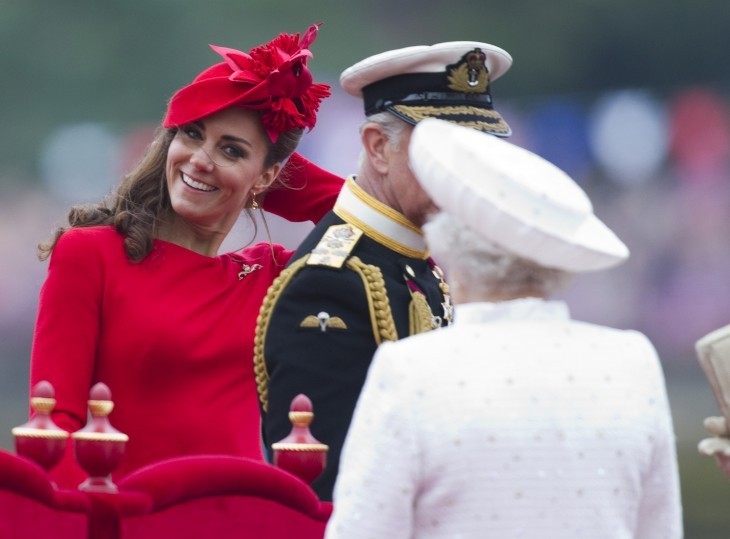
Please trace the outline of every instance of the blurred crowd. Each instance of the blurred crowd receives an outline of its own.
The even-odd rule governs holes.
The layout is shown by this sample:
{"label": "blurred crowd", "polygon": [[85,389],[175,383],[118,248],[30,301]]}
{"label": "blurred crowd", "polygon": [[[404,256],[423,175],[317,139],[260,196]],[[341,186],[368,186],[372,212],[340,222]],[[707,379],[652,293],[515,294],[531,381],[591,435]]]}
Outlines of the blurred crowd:
{"label": "blurred crowd", "polygon": [[[717,89],[697,87],[662,96],[648,91],[628,90],[597,96],[565,96],[517,102],[501,99],[503,113],[515,130],[512,141],[550,159],[577,179],[594,199],[597,213],[628,243],[633,255],[628,264],[605,274],[581,277],[566,294],[579,318],[620,327],[634,327],[649,334],[666,363],[694,362],[694,341],[727,321],[730,287],[725,277],[730,266],[730,250],[722,247],[730,222],[728,177],[730,149],[730,100]],[[47,267],[36,259],[35,248],[65,216],[70,203],[96,200],[105,194],[150,140],[155,125],[141,125],[129,132],[119,133],[105,125],[68,125],[44,138],[38,150],[38,181],[28,184],[2,178],[0,204],[0,365],[23,374],[35,315],[37,294]],[[361,117],[357,101],[337,91],[324,107],[316,130],[306,136],[299,150],[319,164],[344,176],[354,170],[358,156],[355,132]],[[309,225],[291,225],[269,215],[268,226],[275,240],[294,247],[307,231]],[[251,241],[254,235],[243,220],[227,246],[232,250]],[[266,239],[265,227],[259,227],[257,240]]]}
{"label": "blurred crowd", "polygon": [[[565,294],[576,318],[622,328],[635,328],[646,333],[656,346],[667,371],[680,451],[682,479],[688,522],[705,507],[697,493],[706,491],[709,477],[717,490],[724,487],[709,458],[706,463],[696,454],[696,443],[703,435],[700,418],[715,413],[711,393],[697,366],[693,343],[703,335],[728,323],[730,250],[724,244],[726,230],[730,230],[730,94],[718,88],[692,86],[667,95],[647,90],[627,90],[598,95],[559,96],[528,100],[511,100],[497,95],[502,113],[514,129],[513,141],[551,160],[568,172],[587,190],[596,207],[596,214],[625,241],[633,253],[628,263],[614,270],[581,276]],[[155,124],[140,125],[126,132],[112,126],[86,123],[69,125],[40,137],[35,178],[31,182],[3,174],[0,181],[0,447],[12,449],[10,428],[26,420],[28,361],[39,290],[48,265],[37,260],[35,247],[65,220],[70,204],[98,199],[110,190],[151,139]],[[354,172],[358,158],[357,128],[361,120],[360,104],[333,85],[334,95],[322,108],[317,128],[305,136],[299,150],[307,157],[342,176]],[[267,223],[255,233],[243,218],[223,247],[236,250],[252,241],[266,240],[268,230],[275,241],[294,248],[310,228],[308,224],[293,225],[267,214]]]}
{"label": "blurred crowd", "polygon": [[[693,86],[666,96],[646,90],[617,91],[598,96],[563,96],[522,101],[500,99],[501,107],[515,134],[511,140],[544,156],[571,174],[591,194],[598,215],[624,239],[633,253],[628,264],[605,274],[581,277],[566,294],[579,318],[620,327],[633,327],[648,333],[666,363],[694,362],[694,342],[707,332],[726,323],[730,286],[724,278],[730,265],[730,250],[722,247],[730,222],[728,175],[730,160],[730,99],[718,89]],[[70,204],[95,200],[106,194],[151,138],[155,125],[142,125],[122,134],[105,125],[81,124],[65,126],[42,140],[38,153],[38,181],[29,185],[2,178],[0,204],[0,362],[24,362],[28,357],[12,357],[13,352],[26,354],[35,314],[37,292],[45,275],[45,265],[35,259],[35,245],[63,220]],[[360,120],[359,103],[337,91],[322,109],[317,129],[306,136],[299,150],[312,160],[343,176],[354,171],[358,156],[355,133]],[[309,225],[291,225],[269,215],[268,224],[275,241],[294,247],[307,231]],[[251,241],[253,232],[243,222],[226,247],[234,249]],[[266,239],[265,227],[259,227],[257,240]]]}

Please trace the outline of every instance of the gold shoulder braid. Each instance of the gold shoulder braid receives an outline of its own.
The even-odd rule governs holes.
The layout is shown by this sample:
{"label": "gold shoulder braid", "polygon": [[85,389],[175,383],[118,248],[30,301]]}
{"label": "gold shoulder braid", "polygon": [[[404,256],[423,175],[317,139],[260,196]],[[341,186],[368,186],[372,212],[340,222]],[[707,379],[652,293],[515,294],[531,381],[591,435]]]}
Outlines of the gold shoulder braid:
{"label": "gold shoulder braid", "polygon": [[434,315],[424,293],[415,281],[415,274],[412,268],[406,264],[404,269],[403,278],[411,296],[409,308],[410,335],[426,332],[452,323],[453,317],[453,307],[451,303],[449,288],[444,279],[444,273],[429,256],[427,261],[433,275],[439,282],[439,287],[443,300],[441,304],[443,311],[442,316]]}
{"label": "gold shoulder braid", "polygon": [[[376,266],[363,263],[358,257],[352,257],[347,260],[346,267],[359,275],[364,285],[367,299],[374,339],[377,345],[386,340],[394,341],[398,339],[397,332],[381,270]],[[254,342],[254,372],[260,401],[264,411],[268,411],[268,387],[269,375],[266,368],[264,345],[265,337],[273,310],[282,292],[299,270],[307,264],[308,255],[297,260],[277,277],[269,289],[262,305],[257,321]]]}
{"label": "gold shoulder braid", "polygon": [[299,259],[282,271],[269,288],[258,315],[254,341],[254,372],[260,401],[264,411],[268,411],[268,387],[269,375],[265,366],[264,344],[265,336],[269,325],[271,314],[282,292],[286,286],[296,274],[306,263],[309,254]]}
{"label": "gold shoulder braid", "polygon": [[392,314],[382,273],[377,266],[365,264],[358,257],[352,256],[346,263],[347,267],[360,275],[365,286],[366,294],[376,345],[380,345],[384,340],[394,341],[398,339],[397,332]]}
{"label": "gold shoulder braid", "polygon": [[409,307],[410,335],[421,333],[434,329],[434,316],[428,303],[424,295],[420,292],[411,290],[411,300]]}

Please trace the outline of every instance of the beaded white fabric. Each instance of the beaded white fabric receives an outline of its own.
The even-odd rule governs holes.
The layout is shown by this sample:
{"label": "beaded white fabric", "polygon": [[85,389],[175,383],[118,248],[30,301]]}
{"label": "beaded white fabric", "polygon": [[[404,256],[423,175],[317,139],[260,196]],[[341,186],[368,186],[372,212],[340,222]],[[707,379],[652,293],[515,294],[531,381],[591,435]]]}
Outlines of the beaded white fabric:
{"label": "beaded white fabric", "polygon": [[617,330],[571,320],[565,303],[526,299],[496,304],[469,304],[457,306],[455,326],[380,346],[376,354],[354,416],[344,449],[334,496],[334,512],[327,529],[326,539],[464,538],[617,539],[681,538],[682,534],[681,508],[673,426],[662,371],[653,345],[639,332]]}

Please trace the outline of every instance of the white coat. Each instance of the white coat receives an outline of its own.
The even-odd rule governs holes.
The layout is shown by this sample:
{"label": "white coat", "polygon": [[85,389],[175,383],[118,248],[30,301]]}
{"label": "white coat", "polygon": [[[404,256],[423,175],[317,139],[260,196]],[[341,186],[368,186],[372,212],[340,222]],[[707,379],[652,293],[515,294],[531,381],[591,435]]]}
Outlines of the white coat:
{"label": "white coat", "polygon": [[571,320],[566,304],[529,298],[502,303],[476,303],[457,306],[454,326],[381,346],[376,353],[346,441],[334,495],[334,512],[327,529],[326,539],[470,538],[629,539],[677,538],[682,536],[681,506],[673,427],[661,366],[652,344],[639,332],[618,330]]}

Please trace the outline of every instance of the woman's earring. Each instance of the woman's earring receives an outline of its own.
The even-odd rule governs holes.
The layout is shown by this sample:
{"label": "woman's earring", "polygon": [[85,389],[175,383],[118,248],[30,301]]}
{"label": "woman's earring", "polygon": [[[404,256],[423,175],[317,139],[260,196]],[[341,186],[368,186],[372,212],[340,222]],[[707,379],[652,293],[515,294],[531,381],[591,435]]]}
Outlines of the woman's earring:
{"label": "woman's earring", "polygon": [[254,210],[254,211],[259,209],[259,206],[255,198],[256,194],[257,193],[252,193],[252,196],[251,209]]}

